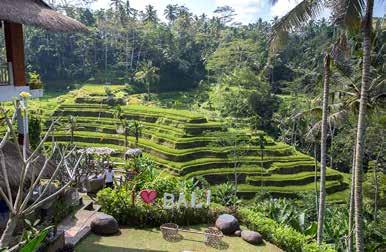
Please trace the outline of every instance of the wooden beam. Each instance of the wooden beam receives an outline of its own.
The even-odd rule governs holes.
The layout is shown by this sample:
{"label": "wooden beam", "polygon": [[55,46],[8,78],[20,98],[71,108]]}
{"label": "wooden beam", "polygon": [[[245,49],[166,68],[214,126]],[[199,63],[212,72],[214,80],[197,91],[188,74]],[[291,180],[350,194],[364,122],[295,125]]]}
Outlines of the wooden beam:
{"label": "wooden beam", "polygon": [[13,72],[13,80],[15,86],[27,86],[25,71],[25,66],[24,45],[23,28],[21,24],[4,21],[4,27],[5,39],[7,59],[8,62],[12,62]]}

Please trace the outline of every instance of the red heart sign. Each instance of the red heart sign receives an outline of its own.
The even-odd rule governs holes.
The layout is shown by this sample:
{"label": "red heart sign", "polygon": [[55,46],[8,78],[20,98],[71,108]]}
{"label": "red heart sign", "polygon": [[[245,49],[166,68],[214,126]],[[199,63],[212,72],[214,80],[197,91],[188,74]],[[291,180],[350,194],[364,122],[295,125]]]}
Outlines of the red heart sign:
{"label": "red heart sign", "polygon": [[150,204],[154,202],[157,196],[157,191],[153,190],[145,189],[140,192],[140,196],[142,199],[146,204]]}

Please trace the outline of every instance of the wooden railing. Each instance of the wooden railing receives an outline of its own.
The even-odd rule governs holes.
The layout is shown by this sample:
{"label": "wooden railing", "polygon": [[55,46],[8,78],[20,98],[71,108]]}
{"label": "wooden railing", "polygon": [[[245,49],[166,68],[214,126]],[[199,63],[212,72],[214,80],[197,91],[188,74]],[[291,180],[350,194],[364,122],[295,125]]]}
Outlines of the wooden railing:
{"label": "wooden railing", "polygon": [[11,83],[10,73],[11,65],[5,64],[1,64],[0,67],[0,86],[10,85]]}

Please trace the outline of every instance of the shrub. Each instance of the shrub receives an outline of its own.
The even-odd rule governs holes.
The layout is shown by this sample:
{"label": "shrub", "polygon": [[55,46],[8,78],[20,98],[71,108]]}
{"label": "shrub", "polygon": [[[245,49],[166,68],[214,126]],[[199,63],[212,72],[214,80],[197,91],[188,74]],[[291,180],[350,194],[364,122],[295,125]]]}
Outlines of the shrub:
{"label": "shrub", "polygon": [[39,114],[37,113],[33,114],[32,114],[29,119],[29,138],[32,149],[35,149],[40,142],[40,137],[42,130],[41,123],[41,119]]}
{"label": "shrub", "polygon": [[36,72],[29,72],[28,75],[28,80],[30,89],[42,89],[43,87],[43,83],[41,79],[40,74]]}
{"label": "shrub", "polygon": [[209,208],[194,209],[190,208],[172,209],[163,209],[160,201],[156,201],[153,205],[146,205],[138,200],[135,205],[132,205],[131,196],[131,191],[127,191],[123,189],[115,190],[108,188],[97,193],[97,202],[102,206],[102,211],[115,217],[121,225],[127,225],[137,227],[156,227],[169,222],[175,223],[181,226],[186,225],[191,225],[209,223],[213,223],[218,215],[226,211],[224,207],[214,204]]}
{"label": "shrub", "polygon": [[175,176],[163,174],[161,174],[157,176],[151,181],[144,183],[143,188],[146,189],[151,189],[156,190],[159,195],[163,195],[166,192],[170,192],[174,191],[177,185],[177,179]]}
{"label": "shrub", "polygon": [[247,226],[250,230],[255,230],[261,233],[265,239],[269,241],[283,249],[287,251],[292,251],[296,252],[300,251],[309,252],[332,252],[336,250],[323,244],[320,248],[313,239],[309,236],[304,235],[298,232],[292,228],[287,226],[282,225],[269,218],[265,217],[262,213],[256,212],[246,208],[241,208],[238,212],[239,217],[243,224]]}
{"label": "shrub", "polygon": [[229,182],[215,186],[213,194],[215,196],[213,197],[215,202],[228,207],[237,205],[241,202],[240,201],[235,193],[236,191],[235,185]]}

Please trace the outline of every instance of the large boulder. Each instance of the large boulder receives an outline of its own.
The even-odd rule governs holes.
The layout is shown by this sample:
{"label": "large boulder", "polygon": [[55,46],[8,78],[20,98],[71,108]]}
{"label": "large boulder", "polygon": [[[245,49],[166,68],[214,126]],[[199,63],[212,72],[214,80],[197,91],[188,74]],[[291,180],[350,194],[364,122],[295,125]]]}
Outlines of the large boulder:
{"label": "large boulder", "polygon": [[240,229],[239,223],[237,219],[233,216],[228,214],[221,214],[217,219],[215,225],[222,233],[226,235],[230,235],[234,234],[235,231]]}
{"label": "large boulder", "polygon": [[86,184],[86,188],[88,193],[96,194],[99,190],[103,189],[105,184],[104,179],[102,176],[97,176],[99,177],[93,177],[89,178]]}
{"label": "large boulder", "polygon": [[92,220],[91,225],[91,229],[95,234],[102,235],[111,235],[116,234],[119,230],[119,226],[117,221],[113,216],[106,214],[103,213],[99,214]]}
{"label": "large boulder", "polygon": [[260,244],[263,242],[263,239],[261,234],[257,232],[253,231],[244,230],[241,232],[241,236],[243,240],[247,241],[247,242],[255,245]]}

